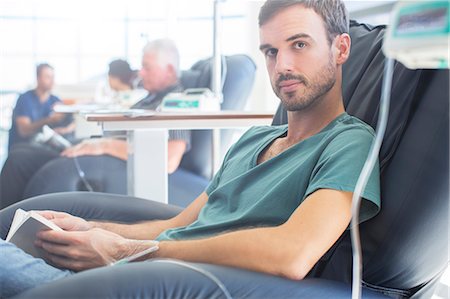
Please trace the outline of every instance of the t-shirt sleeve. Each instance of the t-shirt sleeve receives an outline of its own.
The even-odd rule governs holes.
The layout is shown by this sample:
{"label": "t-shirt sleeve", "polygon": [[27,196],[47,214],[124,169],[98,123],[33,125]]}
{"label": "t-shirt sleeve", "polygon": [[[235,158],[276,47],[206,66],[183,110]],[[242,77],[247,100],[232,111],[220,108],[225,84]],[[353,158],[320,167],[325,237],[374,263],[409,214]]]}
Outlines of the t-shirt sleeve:
{"label": "t-shirt sleeve", "polygon": [[[304,198],[316,191],[320,189],[332,189],[342,191],[353,192],[361,171],[366,160],[373,140],[373,136],[369,131],[361,129],[356,129],[341,133],[330,142],[322,154],[312,173],[309,184]],[[377,161],[368,181],[367,185],[363,193],[360,212],[360,222],[366,221],[376,215],[380,208],[380,195],[379,166]]]}
{"label": "t-shirt sleeve", "polygon": [[31,107],[29,107],[29,104],[25,97],[22,95],[17,99],[15,108],[14,109],[14,117],[20,117],[24,116],[32,118],[31,111]]}
{"label": "t-shirt sleeve", "polygon": [[185,152],[188,152],[191,148],[191,131],[189,130],[170,130],[169,133],[169,140],[182,140],[186,142],[186,148]]}

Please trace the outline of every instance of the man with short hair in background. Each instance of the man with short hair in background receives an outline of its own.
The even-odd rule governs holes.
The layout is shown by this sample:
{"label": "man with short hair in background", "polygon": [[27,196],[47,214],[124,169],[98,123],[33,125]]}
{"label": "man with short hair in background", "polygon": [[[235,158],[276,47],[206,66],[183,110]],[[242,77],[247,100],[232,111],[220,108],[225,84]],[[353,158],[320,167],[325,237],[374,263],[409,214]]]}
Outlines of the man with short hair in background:
{"label": "man with short hair in background", "polygon": [[36,134],[40,132],[43,126],[47,125],[51,127],[59,134],[64,135],[74,132],[74,125],[69,115],[53,112],[54,105],[61,102],[59,98],[50,93],[54,85],[54,71],[53,67],[46,63],[37,65],[36,72],[37,84],[36,88],[23,93],[18,99],[15,107],[13,111],[12,124],[9,134],[8,152],[16,145],[22,143],[29,143]]}

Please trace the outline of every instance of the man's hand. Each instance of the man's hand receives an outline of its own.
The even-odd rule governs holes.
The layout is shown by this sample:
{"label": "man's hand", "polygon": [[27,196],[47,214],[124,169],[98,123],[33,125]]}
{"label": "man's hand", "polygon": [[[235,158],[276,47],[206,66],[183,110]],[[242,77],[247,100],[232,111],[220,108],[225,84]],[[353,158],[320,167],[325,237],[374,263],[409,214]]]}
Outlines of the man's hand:
{"label": "man's hand", "polygon": [[88,231],[78,232],[56,231],[52,230],[39,232],[37,236],[36,246],[42,248],[46,253],[46,257],[56,266],[73,270],[79,271],[108,265],[123,258],[134,254],[155,245],[155,241],[128,240],[116,234],[102,229],[95,228]]}
{"label": "man's hand", "polygon": [[65,127],[60,127],[54,128],[54,131],[61,135],[65,135],[74,132],[76,127],[75,122],[72,122],[72,123]]}
{"label": "man's hand", "polygon": [[101,139],[92,139],[94,140],[88,139],[90,140],[85,140],[80,143],[65,150],[61,153],[61,156],[73,158],[74,157],[82,156],[87,155],[102,155],[107,153],[107,150],[108,144],[105,140]]}
{"label": "man's hand", "polygon": [[66,231],[86,231],[92,229],[93,227],[89,222],[79,217],[73,216],[67,213],[45,210],[47,211],[34,211],[52,222],[61,228]]}
{"label": "man's hand", "polygon": [[61,121],[65,118],[65,114],[63,113],[55,113],[57,112],[53,113],[47,118],[49,124],[53,124],[57,123]]}

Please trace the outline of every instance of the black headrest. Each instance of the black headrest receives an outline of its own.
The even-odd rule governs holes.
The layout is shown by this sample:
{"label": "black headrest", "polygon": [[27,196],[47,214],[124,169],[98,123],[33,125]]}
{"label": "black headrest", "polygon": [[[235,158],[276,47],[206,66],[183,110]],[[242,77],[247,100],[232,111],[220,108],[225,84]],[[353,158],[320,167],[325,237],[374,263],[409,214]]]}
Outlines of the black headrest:
{"label": "black headrest", "polygon": [[[242,110],[252,89],[256,71],[256,66],[252,59],[246,55],[240,54],[222,57],[222,80],[224,80],[222,89],[223,95],[223,101],[221,105],[221,110]],[[208,179],[212,177],[212,164],[211,131],[195,130],[192,133],[192,147],[190,151],[184,155],[180,167]],[[200,61],[194,64],[189,71],[183,73],[181,81],[184,87],[206,87],[211,88],[211,76],[213,61],[211,57]],[[222,153],[228,147],[232,137],[231,130],[222,131],[221,138]]]}

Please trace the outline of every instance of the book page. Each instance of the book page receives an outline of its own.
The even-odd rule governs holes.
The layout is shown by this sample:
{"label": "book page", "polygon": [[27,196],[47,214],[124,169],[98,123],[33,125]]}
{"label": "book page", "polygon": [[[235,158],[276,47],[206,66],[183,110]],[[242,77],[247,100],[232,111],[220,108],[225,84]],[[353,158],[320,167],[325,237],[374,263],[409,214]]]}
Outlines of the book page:
{"label": "book page", "polygon": [[17,230],[14,234],[9,241],[17,246],[27,253],[35,257],[43,258],[42,250],[38,248],[34,245],[36,238],[37,233],[42,230],[50,230],[51,228],[32,217],[29,217]]}
{"label": "book page", "polygon": [[28,212],[25,211],[21,209],[17,209],[14,215],[14,217],[7,236],[5,241],[9,241],[16,231],[29,216]]}
{"label": "book page", "polygon": [[63,230],[49,220],[34,211],[28,212],[23,211],[22,209],[18,209],[15,214],[11,227],[6,240],[14,244],[19,248],[20,248],[27,253],[35,257],[43,258],[42,250],[34,246],[34,241],[35,243],[37,233],[42,230],[56,230],[61,231]]}

